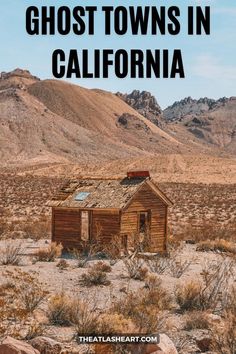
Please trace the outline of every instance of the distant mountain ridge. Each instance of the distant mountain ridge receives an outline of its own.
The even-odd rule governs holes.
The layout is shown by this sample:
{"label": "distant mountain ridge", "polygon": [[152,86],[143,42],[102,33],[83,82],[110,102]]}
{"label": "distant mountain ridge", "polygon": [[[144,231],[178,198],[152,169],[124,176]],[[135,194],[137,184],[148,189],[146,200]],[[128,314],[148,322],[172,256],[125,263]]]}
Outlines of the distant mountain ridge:
{"label": "distant mountain ridge", "polygon": [[205,97],[206,98],[201,98],[198,100],[190,98],[192,97],[187,97],[180,101],[177,101],[172,105],[166,108],[163,112],[163,116],[165,120],[169,121],[173,121],[180,120],[184,117],[189,115],[196,116],[200,115],[207,112],[217,109],[223,106],[233,98],[230,98],[224,97],[217,100]]}

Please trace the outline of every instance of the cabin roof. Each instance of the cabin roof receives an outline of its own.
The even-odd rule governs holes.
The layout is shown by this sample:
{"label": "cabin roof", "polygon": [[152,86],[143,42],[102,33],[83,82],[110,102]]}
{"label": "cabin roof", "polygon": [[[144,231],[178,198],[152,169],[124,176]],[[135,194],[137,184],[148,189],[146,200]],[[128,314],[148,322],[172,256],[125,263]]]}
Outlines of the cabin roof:
{"label": "cabin roof", "polygon": [[[78,208],[102,208],[123,209],[141,187],[144,183],[148,183],[151,188],[152,184],[150,178],[126,178],[120,179],[88,179],[72,180],[66,183],[58,193],[53,198],[50,202],[49,205],[53,207]],[[167,205],[171,203],[167,197],[153,184],[154,191]]]}

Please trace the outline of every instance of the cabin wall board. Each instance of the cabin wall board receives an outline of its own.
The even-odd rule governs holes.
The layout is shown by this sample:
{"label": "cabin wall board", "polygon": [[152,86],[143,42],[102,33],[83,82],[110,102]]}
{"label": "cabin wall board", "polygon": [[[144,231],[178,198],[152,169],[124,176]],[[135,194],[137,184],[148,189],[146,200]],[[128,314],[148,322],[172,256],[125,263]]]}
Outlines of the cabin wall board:
{"label": "cabin wall board", "polygon": [[63,246],[67,248],[72,248],[79,247],[81,239],[81,216],[79,210],[55,209],[53,211],[53,235],[52,240],[58,243],[62,243]]}
{"label": "cabin wall board", "polygon": [[127,235],[130,242],[132,244],[132,240],[135,234],[138,230],[138,218],[139,212],[144,211],[151,211],[150,239],[150,248],[152,252],[162,251],[166,250],[166,227],[167,207],[165,203],[158,197],[148,185],[144,185],[136,194],[130,202],[127,207],[122,213],[121,222],[121,235]]}
{"label": "cabin wall board", "polygon": [[92,216],[92,231],[93,239],[96,240],[105,245],[108,245],[114,237],[115,236],[120,234],[120,213],[118,210],[115,214],[114,212],[94,210]]}

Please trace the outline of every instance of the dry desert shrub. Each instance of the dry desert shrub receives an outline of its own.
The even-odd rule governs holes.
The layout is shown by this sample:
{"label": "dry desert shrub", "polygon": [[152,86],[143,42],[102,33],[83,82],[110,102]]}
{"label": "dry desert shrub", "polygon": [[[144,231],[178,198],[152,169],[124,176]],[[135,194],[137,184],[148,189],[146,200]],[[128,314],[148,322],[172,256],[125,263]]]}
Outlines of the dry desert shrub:
{"label": "dry desert shrub", "polygon": [[94,334],[99,333],[99,321],[100,315],[96,309],[96,301],[93,299],[92,301],[89,297],[81,301],[78,297],[73,297],[63,292],[55,294],[51,297],[49,301],[47,313],[50,323],[55,325],[64,326],[75,326],[78,334],[83,335],[90,335]]}
{"label": "dry desert shrub", "polygon": [[151,272],[159,274],[163,274],[168,267],[169,265],[169,259],[167,257],[163,257],[159,256],[153,259],[148,261],[148,265]]}
{"label": "dry desert shrub", "polygon": [[80,249],[76,248],[73,249],[69,252],[72,256],[74,258],[77,260],[77,267],[79,268],[83,268],[87,266],[88,261],[92,260],[95,257],[99,250],[98,245],[94,243],[91,243],[83,241],[81,244],[81,245]]}
{"label": "dry desert shrub", "polygon": [[49,300],[47,314],[50,322],[51,324],[63,326],[67,326],[71,324],[70,319],[70,312],[72,309],[72,300],[68,295],[63,292],[53,295]]}
{"label": "dry desert shrub", "polygon": [[44,288],[43,284],[40,282],[36,276],[20,270],[16,272],[6,272],[8,279],[13,283],[14,287],[14,292],[13,297],[17,295],[17,299],[20,303],[20,307],[24,309],[27,313],[31,313],[47,298],[48,292]]}
{"label": "dry desert shrub", "polygon": [[177,286],[175,290],[175,292],[176,300],[182,311],[187,311],[200,310],[201,308],[201,296],[203,289],[202,284],[198,281],[193,281],[191,280],[183,286]]}
{"label": "dry desert shrub", "polygon": [[168,237],[167,242],[167,248],[168,252],[173,252],[180,251],[183,247],[183,243],[181,239],[176,237],[172,235]]}
{"label": "dry desert shrub", "polygon": [[97,262],[94,266],[94,268],[98,271],[99,271],[103,272],[108,273],[112,271],[112,269],[110,265],[102,261]]}
{"label": "dry desert shrub", "polygon": [[32,313],[46,298],[48,293],[44,289],[43,284],[39,282],[36,275],[31,275],[18,269],[17,268],[14,272],[6,271],[4,275],[8,281],[1,287],[0,300],[0,316],[2,324],[0,331],[5,335],[16,335],[16,329],[17,327],[21,328],[24,324],[30,322],[32,317]]}
{"label": "dry desert shrub", "polygon": [[108,285],[110,284],[110,282],[107,278],[107,273],[104,271],[98,268],[98,270],[96,264],[93,265],[93,266],[88,269],[87,273],[82,274],[81,279],[81,283],[85,286],[89,286]]}
{"label": "dry desert shrub", "polygon": [[188,313],[187,313],[184,319],[185,319],[184,329],[188,331],[194,330],[197,329],[209,329],[209,325],[210,326],[207,313],[199,311],[193,311]]}
{"label": "dry desert shrub", "polygon": [[36,321],[32,321],[27,329],[27,331],[24,337],[25,340],[30,340],[37,337],[42,336],[44,335],[45,331],[45,326],[40,323],[39,323]]}
{"label": "dry desert shrub", "polygon": [[176,278],[180,278],[189,268],[191,264],[191,261],[185,260],[181,260],[183,259],[175,257],[172,259],[170,259],[169,264],[169,269],[171,273],[172,276]]}
{"label": "dry desert shrub", "polygon": [[236,352],[236,315],[230,312],[226,312],[228,313],[225,313],[225,319],[223,325],[214,325],[211,329],[211,338],[212,340],[211,349],[216,352],[220,354],[235,354]]}
{"label": "dry desert shrub", "polygon": [[127,272],[130,278],[137,280],[143,281],[147,275],[148,274],[148,270],[147,267],[144,266],[144,261],[139,258],[133,257],[131,258],[127,258],[123,259],[123,262],[125,266]]}
{"label": "dry desert shrub", "polygon": [[21,244],[14,241],[10,241],[12,242],[6,242],[0,252],[0,264],[3,265],[18,265],[21,263],[22,259],[21,255],[23,251]]}
{"label": "dry desert shrub", "polygon": [[223,239],[218,239],[216,240],[209,240],[200,242],[197,247],[197,251],[210,252],[208,251],[227,253],[236,254],[236,246],[235,242],[228,241]]}
{"label": "dry desert shrub", "polygon": [[156,283],[157,287],[153,286],[150,290],[148,289],[143,289],[137,294],[132,292],[128,292],[125,296],[113,303],[111,310],[111,312],[123,315],[126,319],[131,319],[135,325],[137,329],[143,333],[150,333],[157,330],[157,329],[160,324],[160,315],[161,311],[171,309],[172,305],[172,299],[168,292],[163,288],[159,281]]}
{"label": "dry desert shrub", "polygon": [[56,266],[61,270],[65,270],[69,268],[69,264],[68,263],[65,259],[60,259]]}
{"label": "dry desert shrub", "polygon": [[129,320],[123,316],[125,315],[114,313],[106,313],[100,316],[99,330],[99,333],[105,335],[111,335],[119,333],[133,333],[134,329],[134,325],[130,318]]}
{"label": "dry desert shrub", "polygon": [[153,290],[161,286],[161,280],[156,274],[150,273],[146,276],[145,281],[145,287],[150,290]]}
{"label": "dry desert shrub", "polygon": [[62,253],[62,250],[63,248],[61,244],[59,244],[52,242],[48,247],[39,249],[39,250],[34,253],[34,258],[36,262],[54,262],[56,258],[60,257]]}
{"label": "dry desert shrub", "polygon": [[32,218],[27,219],[24,224],[21,225],[21,229],[25,234],[25,238],[30,238],[36,241],[41,240],[39,239],[47,238],[50,234],[51,222],[49,217],[43,216],[32,221]]}
{"label": "dry desert shrub", "polygon": [[221,262],[215,263],[208,263],[206,267],[202,272],[202,281],[190,281],[184,285],[178,285],[175,290],[176,300],[182,311],[205,310],[209,309],[214,310],[224,310],[224,305],[222,295],[224,291],[227,291],[230,277],[232,276],[233,261],[223,260]]}
{"label": "dry desert shrub", "polygon": [[100,314],[96,309],[96,301],[92,301],[89,299],[80,300],[78,299],[74,299],[73,302],[72,311],[70,315],[70,319],[72,324],[75,326],[78,337],[80,335],[94,335],[99,333],[100,318]]}
{"label": "dry desert shrub", "polygon": [[233,229],[230,227],[226,227],[216,223],[212,221],[208,221],[204,220],[206,221],[201,221],[201,223],[196,227],[195,225],[195,227],[190,224],[186,225],[181,236],[182,239],[187,240],[191,240],[197,243],[202,242],[206,240],[211,241],[209,240],[213,241],[216,239],[222,239],[230,241],[233,241]]}

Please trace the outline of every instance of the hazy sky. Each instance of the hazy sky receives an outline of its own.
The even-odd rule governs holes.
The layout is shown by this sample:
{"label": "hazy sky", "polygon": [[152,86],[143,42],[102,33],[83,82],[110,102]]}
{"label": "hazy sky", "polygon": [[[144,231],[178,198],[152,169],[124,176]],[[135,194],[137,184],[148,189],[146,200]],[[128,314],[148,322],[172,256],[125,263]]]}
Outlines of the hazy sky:
{"label": "hazy sky", "polygon": [[[118,91],[129,92],[135,89],[150,91],[155,95],[162,108],[174,102],[187,96],[198,98],[207,96],[213,98],[236,95],[236,5],[235,0],[187,0],[171,1],[167,0],[153,1],[132,0],[128,2],[129,5],[171,6],[175,5],[180,7],[181,13],[182,34],[177,36],[139,36],[133,37],[129,35],[123,36],[114,35],[109,37],[103,36],[103,21],[101,17],[96,17],[96,35],[92,37],[71,35],[67,36],[29,36],[25,30],[25,11],[28,6],[33,5],[39,6],[46,5],[86,6],[91,5],[98,6],[111,5],[116,6],[128,3],[119,1],[99,0],[95,2],[73,0],[69,1],[61,0],[33,0],[2,0],[0,15],[0,40],[1,46],[0,71],[9,71],[17,67],[30,70],[32,74],[36,75],[42,78],[52,78],[51,67],[51,54],[58,47],[67,51],[71,48],[76,49],[97,49],[110,48],[117,49],[122,48],[153,49],[171,49],[178,48],[182,49],[186,78],[182,79],[118,79],[113,76],[108,79],[88,79],[84,80],[72,79],[73,82],[85,87],[92,88],[96,87],[114,92]],[[211,15],[212,23],[210,36],[186,36],[186,19],[187,7],[192,5],[211,5]]]}

